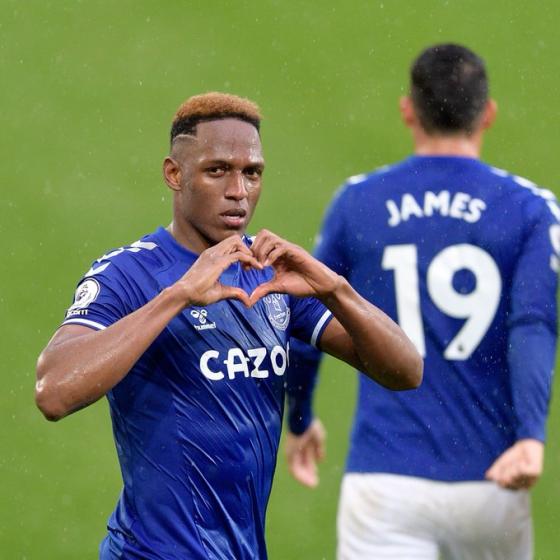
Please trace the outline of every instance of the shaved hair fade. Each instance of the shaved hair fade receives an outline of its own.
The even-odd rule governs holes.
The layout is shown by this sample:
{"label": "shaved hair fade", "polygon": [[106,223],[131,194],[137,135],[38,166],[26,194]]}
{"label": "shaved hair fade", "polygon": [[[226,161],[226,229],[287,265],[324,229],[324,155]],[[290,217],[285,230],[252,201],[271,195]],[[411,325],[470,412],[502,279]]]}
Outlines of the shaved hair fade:
{"label": "shaved hair fade", "polygon": [[488,99],[489,91],[488,81],[484,61],[472,51],[463,46],[452,43],[435,45],[423,51],[412,64],[410,75],[411,80],[410,91],[412,102],[422,126],[427,133],[441,133],[445,134],[462,133],[470,134],[474,131]]}
{"label": "shaved hair fade", "polygon": [[196,135],[196,128],[199,123],[204,122],[229,118],[235,118],[250,123],[259,131],[262,116],[258,105],[251,100],[231,94],[216,92],[208,92],[208,93],[192,96],[182,103],[177,110],[172,122],[170,137],[171,142],[179,135],[183,134]]}

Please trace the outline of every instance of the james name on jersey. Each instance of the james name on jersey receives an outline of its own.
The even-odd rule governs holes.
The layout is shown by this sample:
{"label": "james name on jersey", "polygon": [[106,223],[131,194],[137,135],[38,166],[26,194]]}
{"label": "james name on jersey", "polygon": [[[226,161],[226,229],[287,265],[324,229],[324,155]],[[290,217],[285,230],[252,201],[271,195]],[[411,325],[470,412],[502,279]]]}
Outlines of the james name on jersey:
{"label": "james name on jersey", "polygon": [[479,198],[473,198],[469,194],[462,192],[451,193],[447,190],[443,190],[437,193],[430,191],[423,192],[423,200],[417,200],[412,193],[404,193],[399,204],[392,199],[386,200],[386,207],[389,213],[388,225],[394,227],[414,216],[420,218],[433,216],[437,214],[444,217],[449,217],[463,220],[470,223],[476,223],[480,218],[482,213],[487,207],[485,202]]}

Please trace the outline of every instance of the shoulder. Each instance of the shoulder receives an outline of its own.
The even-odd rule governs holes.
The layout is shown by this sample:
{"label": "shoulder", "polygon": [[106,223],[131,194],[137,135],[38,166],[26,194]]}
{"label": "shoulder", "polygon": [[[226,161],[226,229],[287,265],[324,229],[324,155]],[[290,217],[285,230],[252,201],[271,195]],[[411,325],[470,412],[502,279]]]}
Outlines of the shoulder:
{"label": "shoulder", "polygon": [[532,216],[537,217],[548,217],[556,221],[560,221],[560,207],[556,195],[550,190],[541,186],[526,178],[496,167],[488,166],[490,173],[499,178],[504,192],[514,204],[520,204],[523,211],[528,217]]}
{"label": "shoulder", "polygon": [[169,258],[154,234],[149,234],[141,238],[141,239],[114,249],[110,250],[94,261],[89,269],[83,277],[88,278],[102,275],[105,277],[111,277],[117,274],[125,274],[130,271],[136,272],[139,268],[155,272],[165,267],[169,262]]}
{"label": "shoulder", "polygon": [[358,198],[363,194],[369,193],[369,191],[385,183],[388,178],[392,177],[392,175],[399,172],[404,162],[384,165],[371,171],[354,175],[349,177],[338,187],[333,196],[333,203],[336,202],[340,203],[349,200]]}

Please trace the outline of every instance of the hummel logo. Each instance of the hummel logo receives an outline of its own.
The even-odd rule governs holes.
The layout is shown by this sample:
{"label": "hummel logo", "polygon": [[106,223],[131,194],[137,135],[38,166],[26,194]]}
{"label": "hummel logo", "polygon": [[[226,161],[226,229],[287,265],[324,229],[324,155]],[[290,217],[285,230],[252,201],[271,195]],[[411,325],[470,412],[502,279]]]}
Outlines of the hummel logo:
{"label": "hummel logo", "polygon": [[207,317],[208,313],[206,309],[198,310],[194,309],[189,312],[193,318],[198,320],[199,324],[193,324],[196,330],[216,329],[216,326],[215,322],[209,323]]}

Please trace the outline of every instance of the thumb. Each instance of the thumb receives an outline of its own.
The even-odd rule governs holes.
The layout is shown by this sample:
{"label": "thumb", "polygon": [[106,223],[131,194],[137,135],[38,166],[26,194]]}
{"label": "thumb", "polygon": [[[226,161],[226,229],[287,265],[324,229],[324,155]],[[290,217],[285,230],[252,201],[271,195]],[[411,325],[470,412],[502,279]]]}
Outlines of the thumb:
{"label": "thumb", "polygon": [[227,286],[223,286],[222,291],[223,299],[229,298],[236,299],[242,302],[246,307],[250,307],[252,304],[248,295],[243,289],[234,287]]}
{"label": "thumb", "polygon": [[259,285],[251,294],[249,298],[251,307],[261,299],[261,298],[271,293],[277,293],[280,287],[279,283],[274,280],[272,280]]}

